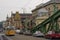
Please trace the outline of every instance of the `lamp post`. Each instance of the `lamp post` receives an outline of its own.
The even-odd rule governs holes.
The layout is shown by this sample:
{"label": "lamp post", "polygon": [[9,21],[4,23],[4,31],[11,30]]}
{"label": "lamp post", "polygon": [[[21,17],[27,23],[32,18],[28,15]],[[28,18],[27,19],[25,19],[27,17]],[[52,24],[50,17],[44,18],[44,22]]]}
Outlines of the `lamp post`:
{"label": "lamp post", "polygon": [[28,17],[26,15],[26,18],[24,22],[25,22],[25,28],[23,29],[27,30],[28,28],[27,24],[28,22]]}

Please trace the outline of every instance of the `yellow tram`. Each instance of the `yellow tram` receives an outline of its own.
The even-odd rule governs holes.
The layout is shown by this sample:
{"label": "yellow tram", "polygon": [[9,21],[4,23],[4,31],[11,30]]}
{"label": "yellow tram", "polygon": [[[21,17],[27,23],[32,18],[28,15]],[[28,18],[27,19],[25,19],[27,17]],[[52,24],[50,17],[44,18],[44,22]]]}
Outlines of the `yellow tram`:
{"label": "yellow tram", "polygon": [[15,30],[13,26],[8,26],[5,31],[5,35],[12,36],[10,35],[15,35]]}

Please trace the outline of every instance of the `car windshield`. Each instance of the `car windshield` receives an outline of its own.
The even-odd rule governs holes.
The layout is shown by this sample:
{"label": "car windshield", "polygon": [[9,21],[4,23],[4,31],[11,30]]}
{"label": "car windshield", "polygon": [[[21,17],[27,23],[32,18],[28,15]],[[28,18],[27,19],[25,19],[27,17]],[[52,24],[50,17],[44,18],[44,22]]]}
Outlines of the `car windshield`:
{"label": "car windshield", "polygon": [[50,31],[46,34],[50,34],[55,33],[54,31]]}
{"label": "car windshield", "polygon": [[41,32],[40,31],[36,31],[35,34],[40,34]]}
{"label": "car windshield", "polygon": [[12,26],[9,26],[5,29],[8,30],[13,30],[16,29]]}

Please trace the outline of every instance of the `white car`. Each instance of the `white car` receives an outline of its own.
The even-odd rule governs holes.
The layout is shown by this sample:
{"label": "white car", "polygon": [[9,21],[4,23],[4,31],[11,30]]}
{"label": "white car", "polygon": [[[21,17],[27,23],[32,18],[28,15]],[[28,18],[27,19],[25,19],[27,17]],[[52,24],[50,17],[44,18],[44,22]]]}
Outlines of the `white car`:
{"label": "white car", "polygon": [[20,29],[19,31],[17,28],[16,33],[20,33]]}
{"label": "white car", "polygon": [[33,33],[33,36],[38,37],[44,37],[44,34],[39,31],[35,31],[37,32]]}

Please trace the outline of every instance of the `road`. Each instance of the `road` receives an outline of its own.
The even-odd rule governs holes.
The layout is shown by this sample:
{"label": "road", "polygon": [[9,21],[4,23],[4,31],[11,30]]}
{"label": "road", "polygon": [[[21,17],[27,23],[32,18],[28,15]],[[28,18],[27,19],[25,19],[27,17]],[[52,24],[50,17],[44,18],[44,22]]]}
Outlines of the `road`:
{"label": "road", "polygon": [[60,39],[46,39],[42,37],[35,37],[31,36],[21,35],[16,35],[14,36],[9,36],[10,39],[15,40],[60,40]]}
{"label": "road", "polygon": [[[23,35],[19,35],[11,36],[7,36],[3,34],[0,34],[0,40],[49,40],[42,37],[36,37]],[[49,39],[52,40],[60,40],[60,39]]]}
{"label": "road", "polygon": [[47,40],[47,39],[40,37],[42,38],[30,36],[22,35],[16,35],[14,36],[9,37],[13,40]]}
{"label": "road", "polygon": [[4,34],[0,34],[0,40],[12,40],[10,39],[6,36]]}

